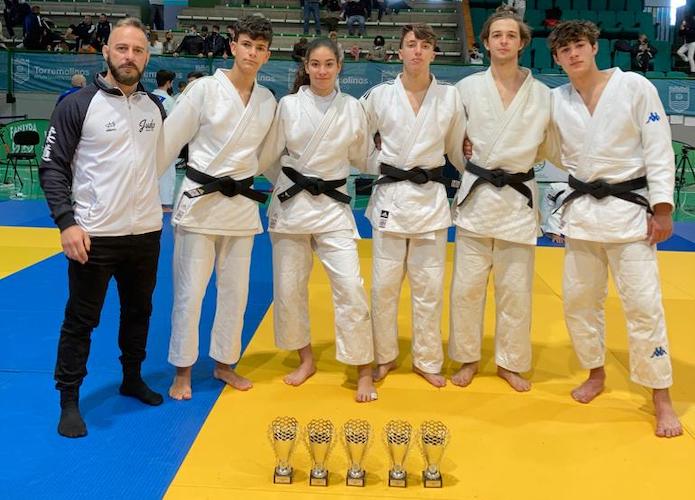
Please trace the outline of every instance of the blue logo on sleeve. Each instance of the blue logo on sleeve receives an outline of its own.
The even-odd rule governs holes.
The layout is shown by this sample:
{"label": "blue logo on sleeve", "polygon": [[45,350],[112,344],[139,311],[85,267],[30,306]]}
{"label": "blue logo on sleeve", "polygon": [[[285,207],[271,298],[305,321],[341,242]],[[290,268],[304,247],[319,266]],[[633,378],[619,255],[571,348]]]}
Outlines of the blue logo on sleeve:
{"label": "blue logo on sleeve", "polygon": [[648,124],[651,122],[656,122],[660,120],[661,119],[658,113],[654,112],[653,112],[651,113],[650,113],[648,118],[646,124]]}

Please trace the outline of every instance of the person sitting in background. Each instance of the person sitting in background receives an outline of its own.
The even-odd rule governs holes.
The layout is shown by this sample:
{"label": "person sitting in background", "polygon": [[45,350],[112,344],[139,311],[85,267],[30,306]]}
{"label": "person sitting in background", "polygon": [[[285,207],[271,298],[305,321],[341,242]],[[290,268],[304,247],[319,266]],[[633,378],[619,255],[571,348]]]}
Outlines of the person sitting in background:
{"label": "person sitting in background", "polygon": [[338,40],[338,36],[336,31],[330,31],[329,36],[330,40],[334,42],[338,48],[339,54],[339,61],[341,65],[344,59],[344,49],[342,45]]}
{"label": "person sitting in background", "polygon": [[368,60],[378,62],[386,62],[391,57],[386,53],[385,41],[384,36],[379,35],[374,38],[372,50],[368,53],[367,58]]}
{"label": "person sitting in background", "polygon": [[176,48],[176,46],[173,35],[173,32],[170,30],[165,33],[165,38],[162,43],[163,49],[163,54],[173,54]]}
{"label": "person sitting in background", "polygon": [[358,61],[360,56],[360,47],[356,44],[355,44],[351,47],[350,52],[350,56],[356,61]]}
{"label": "person sitting in background", "polygon": [[220,33],[220,27],[217,25],[212,25],[212,32],[208,36],[205,41],[206,42],[205,51],[208,57],[221,57],[226,55],[226,45],[227,43],[225,39]]}
{"label": "person sitting in background", "polygon": [[91,44],[94,36],[96,28],[93,23],[90,15],[85,15],[83,20],[78,24],[74,30],[74,33],[77,38],[77,48],[79,52],[84,46],[85,48]]}
{"label": "person sitting in background", "polygon": [[555,27],[559,22],[562,17],[562,11],[559,7],[555,6],[545,10],[545,18],[543,24],[546,28],[551,29]]}
{"label": "person sitting in background", "polygon": [[86,86],[86,79],[84,75],[80,73],[75,73],[71,78],[71,88],[61,93],[57,100],[56,105],[60,103],[64,98],[71,94],[80,90]]}
{"label": "person sitting in background", "polygon": [[658,50],[650,43],[646,34],[641,33],[631,49],[632,59],[632,70],[645,72],[653,69],[653,60]]}
{"label": "person sitting in background", "polygon": [[197,28],[195,25],[191,25],[188,32],[172,55],[177,56],[180,54],[185,55],[197,56],[202,57],[204,52],[205,42],[204,38],[197,32]]}
{"label": "person sitting in background", "polygon": [[469,49],[469,64],[474,65],[483,65],[484,61],[483,55],[480,51],[479,45],[476,41],[473,45],[471,49]]}
{"label": "person sitting in background", "polygon": [[163,44],[159,41],[157,32],[151,31],[149,38],[149,51],[151,55],[161,55],[163,52]]}
{"label": "person sitting in background", "polygon": [[110,22],[105,14],[100,14],[98,23],[97,23],[94,36],[95,41],[98,49],[101,50],[101,47],[107,43],[112,28]]}
{"label": "person sitting in background", "polygon": [[306,52],[307,43],[308,43],[307,38],[303,37],[295,44],[294,44],[291,56],[293,60],[302,63]]}
{"label": "person sitting in background", "polygon": [[364,0],[348,0],[344,7],[344,12],[348,28],[348,32],[351,36],[355,34],[355,30],[354,25],[357,24],[359,35],[364,36],[366,33],[365,25],[367,16],[367,10]]}
{"label": "person sitting in background", "polygon": [[323,24],[325,25],[329,32],[333,32],[337,30],[342,14],[342,6],[340,0],[322,0],[321,3],[325,14],[322,20]]}
{"label": "person sitting in background", "polygon": [[679,34],[683,39],[683,45],[678,49],[677,54],[684,62],[688,62],[690,66],[690,72],[695,74],[695,18],[689,14],[684,17],[679,30]]}

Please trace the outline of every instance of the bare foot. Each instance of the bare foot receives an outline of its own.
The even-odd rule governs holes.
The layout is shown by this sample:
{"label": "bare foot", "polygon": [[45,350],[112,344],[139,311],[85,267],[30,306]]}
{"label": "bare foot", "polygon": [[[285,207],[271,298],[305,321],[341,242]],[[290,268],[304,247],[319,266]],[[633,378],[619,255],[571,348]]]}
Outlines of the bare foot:
{"label": "bare foot", "polygon": [[289,374],[284,377],[284,382],[289,385],[295,386],[299,386],[309,378],[316,372],[316,368],[314,362],[310,363],[303,363],[295,370]]}
{"label": "bare foot", "polygon": [[461,387],[465,387],[469,385],[472,381],[474,377],[478,370],[479,363],[477,362],[463,363],[461,367],[451,378],[453,384]]}
{"label": "bare foot", "polygon": [[653,400],[656,416],[656,429],[655,434],[659,437],[665,437],[667,438],[680,436],[684,433],[680,422],[672,406],[668,389],[653,389]]}
{"label": "bare foot", "polygon": [[168,393],[171,398],[175,400],[189,400],[192,398],[191,377],[191,373],[192,367],[176,367],[176,374],[170,387]]}
{"label": "bare foot", "polygon": [[373,369],[372,376],[374,382],[378,382],[385,378],[388,373],[396,368],[396,361],[392,361],[387,363],[379,364]]}
{"label": "bare foot", "polygon": [[378,395],[372,379],[371,366],[369,365],[358,366],[358,384],[356,396],[355,398],[357,402],[370,402],[378,399]]}
{"label": "bare foot", "polygon": [[437,374],[427,373],[414,366],[413,367],[413,371],[421,376],[431,384],[438,388],[444,387],[446,384],[446,379],[442,374]]}
{"label": "bare foot", "polygon": [[605,372],[603,367],[599,367],[591,370],[587,380],[571,392],[572,397],[577,401],[585,404],[590,402],[604,390],[605,384]]}
{"label": "bare foot", "polygon": [[300,360],[300,364],[298,368],[283,378],[284,382],[289,385],[294,386],[298,386],[302,384],[316,372],[316,367],[311,346],[309,343],[308,345],[298,350]]}
{"label": "bare foot", "polygon": [[508,370],[502,367],[498,366],[497,369],[497,375],[501,378],[508,382],[511,387],[515,390],[519,392],[525,392],[530,391],[531,387],[531,382],[528,380],[522,377],[519,373]]}
{"label": "bare foot", "polygon": [[217,362],[213,374],[214,378],[222,381],[228,385],[240,391],[246,391],[252,388],[253,386],[252,382],[248,379],[236,373],[230,366]]}

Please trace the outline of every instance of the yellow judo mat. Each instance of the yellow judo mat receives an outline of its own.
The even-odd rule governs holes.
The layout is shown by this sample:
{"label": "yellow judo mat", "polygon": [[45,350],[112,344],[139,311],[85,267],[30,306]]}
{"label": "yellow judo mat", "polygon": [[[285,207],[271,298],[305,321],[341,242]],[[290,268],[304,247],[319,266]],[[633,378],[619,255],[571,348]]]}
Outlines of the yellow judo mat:
{"label": "yellow judo mat", "polygon": [[0,280],[22,269],[47,258],[61,251],[60,238],[58,229],[48,228],[14,227],[0,226],[0,253],[3,257],[0,261]]}
{"label": "yellow judo mat", "polygon": [[[354,371],[334,361],[333,318],[328,279],[316,259],[311,281],[310,298],[313,342],[319,371],[301,387],[286,387],[281,378],[298,365],[296,353],[280,352],[273,345],[271,307],[239,364],[239,371],[253,380],[255,388],[245,393],[225,388],[165,495],[170,499],[214,498],[253,499],[368,498],[453,499],[687,499],[695,496],[695,334],[695,254],[662,251],[659,255],[674,369],[673,401],[686,429],[683,437],[669,440],[655,437],[650,392],[629,382],[625,327],[620,304],[612,285],[607,305],[607,390],[588,406],[574,402],[568,394],[587,374],[578,367],[563,321],[561,298],[562,248],[537,248],[533,312],[533,390],[528,393],[518,394],[496,376],[493,356],[494,298],[488,293],[482,371],[466,389],[450,384],[437,390],[411,371],[409,289],[404,285],[399,317],[401,355],[398,369],[378,385],[379,400],[363,405],[353,401],[356,382]],[[329,486],[308,487],[309,455],[303,443],[298,445],[292,461],[296,471],[293,485],[272,484],[274,460],[266,430],[273,417],[295,416],[303,426],[312,418],[328,418],[339,428],[349,418],[361,418],[371,422],[375,438],[366,455],[367,485],[363,488],[345,486],[347,459],[342,446],[337,443],[328,460]],[[410,481],[407,489],[388,488],[386,478],[388,459],[382,440],[382,428],[389,419],[406,419],[417,428],[423,420],[439,419],[449,427],[452,436],[442,463],[444,488],[424,489],[420,476],[424,464],[417,446],[412,447],[405,462]],[[369,287],[371,242],[361,241],[362,272]],[[446,352],[448,332],[448,285],[442,326]],[[450,277],[453,246],[449,245],[447,281]],[[447,361],[445,370],[448,377],[456,367]]]}

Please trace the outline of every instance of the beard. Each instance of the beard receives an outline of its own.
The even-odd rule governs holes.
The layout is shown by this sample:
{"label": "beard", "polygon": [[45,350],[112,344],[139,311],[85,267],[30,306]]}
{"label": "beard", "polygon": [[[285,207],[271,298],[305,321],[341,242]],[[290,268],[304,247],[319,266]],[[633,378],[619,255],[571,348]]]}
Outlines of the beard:
{"label": "beard", "polygon": [[119,68],[114,65],[109,57],[106,58],[107,65],[114,79],[119,83],[123,85],[130,86],[137,84],[140,80],[145,69],[141,70],[133,63],[127,67],[131,68],[135,70],[135,74],[128,74],[123,71]]}

